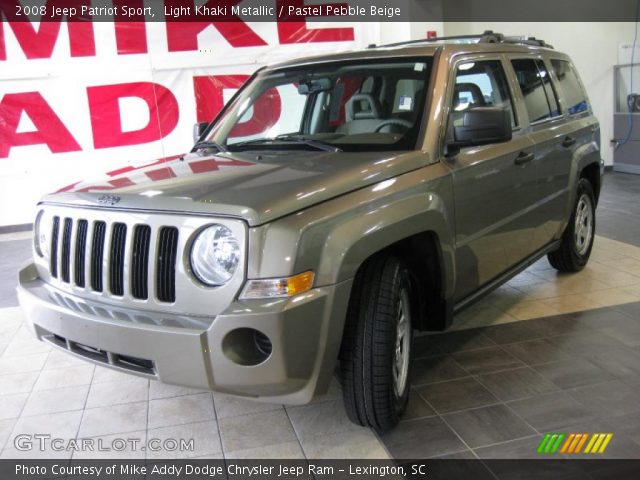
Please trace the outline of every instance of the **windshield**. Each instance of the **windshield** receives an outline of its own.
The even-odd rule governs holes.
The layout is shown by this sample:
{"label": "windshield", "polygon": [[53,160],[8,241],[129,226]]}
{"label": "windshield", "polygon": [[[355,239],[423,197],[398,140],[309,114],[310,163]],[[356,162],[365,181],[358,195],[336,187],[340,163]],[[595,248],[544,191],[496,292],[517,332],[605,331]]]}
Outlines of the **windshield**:
{"label": "windshield", "polygon": [[426,100],[426,88],[431,68],[431,58],[405,59],[359,61],[312,65],[268,72],[257,76],[232,103],[204,140],[209,143],[232,151],[269,148],[282,149],[315,149],[355,151],[380,150],[414,150],[419,132]]}

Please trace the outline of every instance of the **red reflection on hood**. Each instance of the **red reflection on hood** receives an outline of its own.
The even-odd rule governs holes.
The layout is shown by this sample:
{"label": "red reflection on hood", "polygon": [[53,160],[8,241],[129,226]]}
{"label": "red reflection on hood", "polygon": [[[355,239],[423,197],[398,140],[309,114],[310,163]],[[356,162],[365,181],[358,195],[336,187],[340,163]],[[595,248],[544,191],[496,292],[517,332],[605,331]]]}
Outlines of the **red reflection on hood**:
{"label": "red reflection on hood", "polygon": [[[182,157],[182,154],[159,159],[153,162],[138,166],[128,166],[107,172],[107,177],[119,177],[106,179],[102,182],[77,182],[60,189],[55,193],[70,192],[79,192],[104,191],[133,186],[144,183],[166,180],[192,174],[198,174],[216,171],[221,167],[236,166],[247,166],[254,165],[250,162],[219,157],[183,162],[189,169],[188,174],[181,168],[182,162],[153,169],[148,168],[154,166],[168,163]],[[143,168],[147,170],[142,172]]]}

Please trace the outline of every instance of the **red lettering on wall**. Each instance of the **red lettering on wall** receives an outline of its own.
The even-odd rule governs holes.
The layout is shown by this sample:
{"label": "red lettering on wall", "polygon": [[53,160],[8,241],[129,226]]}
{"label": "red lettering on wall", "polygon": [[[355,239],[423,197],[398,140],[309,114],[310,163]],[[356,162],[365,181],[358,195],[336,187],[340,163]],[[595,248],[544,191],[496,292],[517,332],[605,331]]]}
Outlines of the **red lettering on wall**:
{"label": "red lettering on wall", "polygon": [[[306,17],[294,15],[283,15],[282,19],[277,24],[279,39],[282,44],[325,42],[354,41],[354,32],[353,28],[334,28],[308,29],[306,25]],[[304,0],[276,0],[277,8],[284,7],[283,12],[288,12],[288,6],[302,7],[306,4]],[[344,5],[342,4],[332,4],[335,5]]]}
{"label": "red lettering on wall", "polygon": [[[61,21],[40,22],[37,28],[24,16],[17,17],[17,7],[20,3],[19,0],[0,0],[0,29],[0,60],[7,60],[5,41],[4,19],[13,32],[27,59],[51,58],[60,31]],[[70,52],[72,57],[95,56],[96,52],[93,25],[90,18],[71,15],[64,24],[68,27],[70,42]],[[51,12],[53,7],[69,8],[74,6],[79,13],[82,5],[90,5],[92,0],[47,0],[47,11]],[[63,20],[60,15],[59,20]]]}
{"label": "red lettering on wall", "polygon": [[[224,75],[220,76],[194,76],[194,87],[198,122],[211,122],[224,106],[224,89],[239,89],[249,77],[249,75]],[[281,99],[277,90],[273,88],[263,94],[253,105],[253,114],[250,119],[237,124],[230,133],[230,137],[240,137],[253,135],[264,131],[276,123],[281,114]]]}
{"label": "red lettering on wall", "polygon": [[250,75],[238,74],[237,75],[203,76],[197,76],[193,77],[194,87],[194,93],[196,101],[196,114],[198,122],[211,122],[224,106],[224,89],[240,89]]}
{"label": "red lettering on wall", "polygon": [[[217,16],[218,21],[202,22],[180,21],[187,18],[182,14],[175,17],[166,16],[166,24],[168,48],[169,52],[178,51],[198,51],[197,35],[212,24],[232,47],[240,47],[263,46],[268,44],[248,26],[240,17],[231,14],[231,7],[241,2],[243,0],[209,0],[204,6],[210,8],[227,7],[227,16]],[[166,7],[190,7],[190,11],[194,13],[195,5],[193,0],[165,0]]]}
{"label": "red lettering on wall", "polygon": [[[148,82],[131,83],[92,87],[88,87],[87,91],[95,148],[105,148],[146,143],[156,141],[167,136],[176,127],[179,117],[179,108],[176,98],[168,89],[161,85]],[[149,110],[149,121],[146,126],[139,130],[124,132],[122,126],[119,104],[119,98],[136,97],[145,101]]]}
{"label": "red lettering on wall", "polygon": [[[117,49],[118,54],[139,54],[148,52],[145,22],[145,17],[141,12],[140,15],[134,15],[127,17],[125,21],[114,21]],[[144,4],[143,0],[112,0],[115,8],[119,10],[124,6],[133,8],[137,8],[139,12],[143,11]]]}
{"label": "red lettering on wall", "polygon": [[[5,94],[0,103],[0,158],[7,158],[11,148],[17,146],[46,144],[52,153],[72,152],[81,150],[80,146],[59,118],[39,92]],[[36,128],[36,131],[18,133],[17,131],[22,113],[28,116]]]}

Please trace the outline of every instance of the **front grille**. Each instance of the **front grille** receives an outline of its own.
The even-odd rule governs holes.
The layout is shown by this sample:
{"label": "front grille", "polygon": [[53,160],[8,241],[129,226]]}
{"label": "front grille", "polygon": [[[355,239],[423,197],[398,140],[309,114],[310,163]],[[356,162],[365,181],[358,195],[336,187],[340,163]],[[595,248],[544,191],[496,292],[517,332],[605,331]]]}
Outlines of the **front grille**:
{"label": "front grille", "polygon": [[115,296],[130,296],[136,299],[145,300],[149,298],[149,269],[152,263],[155,267],[155,292],[158,302],[171,303],[176,302],[176,263],[178,256],[179,230],[174,227],[161,227],[153,230],[149,225],[135,225],[129,235],[126,223],[117,222],[93,221],[68,217],[54,216],[52,225],[50,270],[51,276],[69,284],[74,283],[77,287],[96,292],[103,292],[106,288],[109,293]]}

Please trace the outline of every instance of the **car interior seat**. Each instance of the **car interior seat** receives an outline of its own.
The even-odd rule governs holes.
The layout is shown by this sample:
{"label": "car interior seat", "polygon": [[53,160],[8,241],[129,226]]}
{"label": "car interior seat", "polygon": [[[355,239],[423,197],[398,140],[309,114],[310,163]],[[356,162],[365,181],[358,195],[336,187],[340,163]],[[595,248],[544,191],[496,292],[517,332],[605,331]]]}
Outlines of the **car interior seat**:
{"label": "car interior seat", "polygon": [[454,110],[460,110],[460,107],[468,102],[468,105],[461,109],[465,110],[476,107],[486,106],[485,99],[479,86],[473,83],[460,83],[455,85],[454,90]]}

